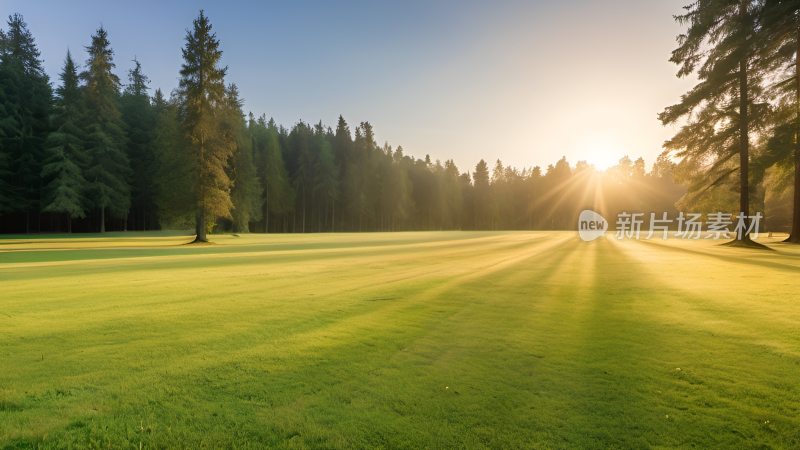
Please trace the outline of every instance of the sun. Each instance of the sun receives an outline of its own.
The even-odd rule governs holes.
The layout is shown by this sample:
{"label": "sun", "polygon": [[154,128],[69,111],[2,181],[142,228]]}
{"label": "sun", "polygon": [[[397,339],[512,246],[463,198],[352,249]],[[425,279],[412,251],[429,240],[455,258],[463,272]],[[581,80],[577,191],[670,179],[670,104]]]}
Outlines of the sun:
{"label": "sun", "polygon": [[623,156],[619,147],[609,143],[594,143],[587,146],[585,151],[581,152],[580,159],[585,160],[590,164],[594,165],[597,170],[602,171],[616,165]]}

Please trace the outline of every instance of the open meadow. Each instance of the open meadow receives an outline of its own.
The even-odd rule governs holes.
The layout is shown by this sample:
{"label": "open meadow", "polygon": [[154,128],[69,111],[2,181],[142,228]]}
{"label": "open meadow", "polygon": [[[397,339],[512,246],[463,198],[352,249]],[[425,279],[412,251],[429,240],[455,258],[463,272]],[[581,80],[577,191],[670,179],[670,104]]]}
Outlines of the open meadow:
{"label": "open meadow", "polygon": [[210,235],[215,245],[183,245],[193,237],[162,233],[112,233],[101,235],[0,236],[0,449],[298,448],[688,448],[775,449],[800,447],[800,248],[762,238],[775,252],[720,247],[716,241],[580,241],[575,232],[423,232],[415,233]]}

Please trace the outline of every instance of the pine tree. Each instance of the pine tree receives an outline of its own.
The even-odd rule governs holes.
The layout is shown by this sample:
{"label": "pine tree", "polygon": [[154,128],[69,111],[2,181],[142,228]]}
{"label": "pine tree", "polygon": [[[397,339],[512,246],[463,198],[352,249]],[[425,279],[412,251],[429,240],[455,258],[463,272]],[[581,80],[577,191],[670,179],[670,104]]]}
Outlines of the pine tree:
{"label": "pine tree", "polygon": [[[345,155],[345,168],[342,181],[346,211],[355,230],[363,231],[370,220],[375,218],[375,207],[380,197],[379,173],[378,168],[377,147],[372,126],[367,122],[363,122],[355,129],[355,138],[349,148],[349,155]],[[340,127],[337,127],[337,132],[334,142],[341,142],[346,136],[343,129],[340,138]]]}
{"label": "pine tree", "polygon": [[409,177],[414,188],[411,193],[413,201],[416,207],[416,216],[415,221],[419,229],[431,229],[438,228],[434,222],[434,212],[438,210],[440,203],[439,187],[434,173],[435,167],[431,162],[428,154],[424,160],[418,158],[409,168]]}
{"label": "pine tree", "polygon": [[5,160],[5,169],[0,169],[0,186],[5,190],[2,194],[6,210],[23,212],[26,216],[26,232],[30,231],[30,213],[40,209],[41,176],[44,142],[50,130],[49,119],[52,97],[52,93],[48,77],[44,71],[40,54],[33,37],[21,15],[10,15],[7,23],[8,29],[2,33],[0,52],[0,98],[3,114],[0,118],[0,127],[3,131],[0,137],[0,158]]}
{"label": "pine tree", "polygon": [[479,229],[486,227],[486,223],[481,221],[479,218],[485,218],[489,211],[490,195],[490,184],[489,169],[487,164],[482,158],[477,165],[472,177],[475,191],[475,227]]}
{"label": "pine tree", "polygon": [[[677,76],[686,76],[696,71],[700,82],[689,92],[682,97],[680,103],[667,108],[658,117],[664,125],[673,124],[685,117],[690,117],[690,121],[664,146],[684,159],[678,164],[695,179],[689,189],[691,195],[697,196],[727,182],[732,174],[739,171],[739,211],[750,216],[750,185],[749,181],[750,133],[766,128],[769,110],[762,88],[765,68],[761,56],[757,32],[758,26],[757,19],[761,12],[761,3],[754,0],[700,0],[687,7],[687,13],[676,18],[680,23],[689,25],[688,32],[678,37],[679,46],[669,60],[681,66]],[[749,236],[742,236],[741,242],[750,246]]]}
{"label": "pine tree", "polygon": [[778,99],[777,123],[769,140],[767,151],[762,162],[762,167],[777,164],[779,170],[793,173],[794,184],[792,226],[790,236],[786,242],[800,243],[800,65],[797,60],[800,55],[800,0],[766,0],[763,17],[763,39],[766,45],[765,55],[772,58],[775,63],[774,71],[779,82],[772,84],[773,95]]}
{"label": "pine tree", "polygon": [[151,100],[151,106],[153,107],[157,117],[164,112],[168,105],[168,101],[165,98],[161,89],[159,87],[155,92]]}
{"label": "pine tree", "polygon": [[[155,210],[153,184],[153,179],[156,170],[154,142],[156,138],[156,133],[158,113],[151,103],[147,92],[149,79],[142,71],[141,64],[138,60],[134,59],[134,68],[130,69],[128,73],[129,84],[125,87],[120,102],[120,111],[122,120],[126,126],[128,141],[128,155],[131,167],[132,177],[131,210],[133,218],[133,228],[144,230],[152,226]],[[159,90],[160,101],[164,102]]]}
{"label": "pine tree", "polygon": [[260,184],[253,161],[252,139],[245,135],[246,125],[242,108],[243,101],[239,97],[238,89],[234,83],[227,88],[226,99],[226,106],[227,126],[232,134],[236,144],[229,170],[232,182],[231,199],[233,206],[232,216],[234,232],[249,232],[249,222],[260,220],[261,214]]}
{"label": "pine tree", "polygon": [[[334,157],[334,161],[340,172],[341,206],[342,228],[345,224],[346,213],[350,210],[353,200],[351,200],[356,194],[355,182],[357,169],[355,165],[353,151],[353,139],[348,124],[340,114],[332,143],[332,150]],[[336,202],[334,202],[334,211]],[[333,228],[335,231],[335,222]]]}
{"label": "pine tree", "polygon": [[411,216],[414,206],[411,189],[412,184],[409,178],[407,165],[409,159],[404,157],[403,147],[399,147],[392,155],[391,163],[385,172],[385,178],[382,184],[381,198],[381,202],[385,211],[389,215],[391,223],[390,227],[392,231],[397,230],[399,226],[404,228],[405,221]]}
{"label": "pine tree", "polygon": [[66,214],[70,233],[72,219],[85,216],[85,212],[88,202],[85,196],[87,187],[82,173],[90,161],[85,149],[83,132],[78,126],[84,113],[77,68],[69,50],[65,59],[63,70],[60,75],[61,85],[56,91],[56,115],[54,119],[56,130],[49,135],[46,142],[46,160],[41,175],[44,182],[42,211]]}
{"label": "pine tree", "polygon": [[254,162],[257,168],[257,174],[262,184],[261,195],[263,204],[264,232],[268,232],[270,215],[277,216],[282,216],[293,209],[295,198],[295,193],[291,185],[289,175],[284,162],[278,135],[278,130],[272,118],[268,124],[263,116],[257,121],[251,120],[249,124],[250,133],[252,137],[254,150]]}
{"label": "pine tree", "polygon": [[[335,219],[335,201],[340,197],[338,173],[338,169],[335,164],[330,142],[326,140],[323,144],[314,166],[314,191],[318,199],[325,199],[326,212],[329,203],[333,203],[333,214]],[[318,231],[322,231],[320,225],[318,225]]]}
{"label": "pine tree", "polygon": [[294,190],[300,197],[298,206],[301,210],[300,219],[301,232],[305,233],[307,210],[310,204],[313,209],[313,204],[310,200],[314,187],[314,168],[313,157],[310,148],[310,141],[312,137],[312,132],[308,125],[301,121],[292,130],[289,136],[289,144],[290,154],[293,158],[294,173],[292,174]]}
{"label": "pine tree", "polygon": [[463,214],[463,197],[462,190],[459,184],[459,172],[457,167],[452,159],[445,161],[444,168],[440,173],[441,180],[439,184],[442,186],[444,198],[443,205],[446,210],[446,215],[443,219],[446,228],[451,229],[461,229],[461,218]]}
{"label": "pine tree", "polygon": [[363,219],[367,209],[366,200],[364,192],[364,179],[366,167],[366,152],[362,129],[358,125],[355,129],[353,142],[351,151],[348,157],[347,169],[344,174],[343,184],[344,196],[346,201],[344,209],[352,230],[362,231]]}
{"label": "pine tree", "polygon": [[86,132],[86,145],[91,161],[84,175],[88,183],[88,197],[100,212],[100,233],[105,232],[105,217],[106,209],[114,218],[125,218],[130,208],[130,188],[128,180],[131,175],[130,165],[126,153],[127,139],[120,113],[117,106],[119,100],[121,83],[118,77],[110,71],[115,67],[113,60],[113,54],[106,30],[101,26],[93,36],[91,44],[85,48],[89,55],[86,64],[86,70],[79,75],[83,81],[87,109]]}
{"label": "pine tree", "polygon": [[376,207],[378,203],[381,190],[380,182],[381,178],[379,159],[381,152],[375,138],[374,130],[372,126],[369,122],[362,122],[360,125],[362,139],[360,145],[356,146],[361,150],[360,165],[360,169],[362,173],[361,197],[363,198],[362,205],[362,218],[373,221],[371,229],[375,229],[377,224],[374,221],[376,217]]}
{"label": "pine tree", "polygon": [[155,143],[156,170],[154,174],[155,203],[158,209],[159,226],[163,229],[187,229],[196,225],[197,201],[195,194],[196,169],[194,157],[187,151],[186,137],[183,132],[181,110],[182,99],[174,97],[162,105],[155,104],[163,109],[159,116]]}
{"label": "pine tree", "polygon": [[194,174],[193,189],[197,205],[195,242],[207,242],[206,233],[217,217],[231,218],[230,212],[233,206],[230,197],[231,182],[225,169],[235,147],[235,142],[230,134],[222,133],[225,102],[225,88],[224,79],[228,67],[219,67],[222,52],[210,22],[201,9],[199,17],[193,21],[193,30],[187,31],[186,44],[182,51],[184,62],[181,69],[180,89],[182,89],[184,117],[183,127],[188,151],[193,160]]}
{"label": "pine tree", "polygon": [[[2,64],[3,59],[0,59],[0,143],[6,143],[9,135],[14,135],[17,123],[12,113],[16,108],[9,100],[9,95],[6,90],[9,90],[9,82],[8,75]],[[12,174],[10,170],[10,156],[5,149],[4,145],[0,145],[0,217],[3,213],[12,211],[11,204],[11,196],[13,192],[10,182]],[[6,39],[5,32],[0,28],[0,56],[5,56]]]}

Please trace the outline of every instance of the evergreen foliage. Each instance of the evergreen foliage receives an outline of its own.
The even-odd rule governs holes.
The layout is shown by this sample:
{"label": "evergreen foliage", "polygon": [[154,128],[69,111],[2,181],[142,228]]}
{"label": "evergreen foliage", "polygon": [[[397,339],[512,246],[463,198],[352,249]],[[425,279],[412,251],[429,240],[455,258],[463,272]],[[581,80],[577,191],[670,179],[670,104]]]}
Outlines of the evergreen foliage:
{"label": "evergreen foliage", "polygon": [[127,153],[127,137],[124,130],[125,126],[118,108],[121,84],[119,78],[112,71],[115,65],[107,31],[101,26],[91,38],[91,44],[85,48],[89,56],[84,70],[80,76],[84,83],[83,87],[86,106],[86,145],[91,161],[84,175],[88,183],[88,197],[94,207],[100,211],[99,232],[105,232],[107,210],[114,218],[125,218],[130,210],[131,201],[129,180],[132,174]]}
{"label": "evergreen foliage", "polygon": [[41,176],[44,184],[42,211],[66,214],[70,232],[72,219],[85,217],[89,202],[86,197],[87,185],[83,173],[90,163],[90,159],[85,149],[84,134],[79,126],[85,114],[76,65],[69,50],[64,60],[64,67],[60,75],[61,86],[56,89],[55,114],[54,121],[55,131],[51,132],[46,141],[45,159]]}
{"label": "evergreen foliage", "polygon": [[772,183],[766,183],[767,195],[782,196],[793,184],[791,228],[790,242],[800,244],[800,65],[797,58],[800,53],[800,0],[768,0],[764,3],[762,40],[765,48],[765,59],[772,64],[770,68],[774,82],[768,86],[775,101],[776,111],[773,122],[774,126],[768,142],[766,151],[758,163],[762,172],[773,169]]}
{"label": "evergreen foliage", "polygon": [[250,222],[260,221],[261,213],[260,182],[256,174],[256,170],[253,160],[253,150],[252,141],[247,134],[247,125],[242,108],[242,101],[239,97],[238,89],[234,83],[228,87],[226,98],[226,113],[228,123],[235,140],[235,148],[229,168],[231,182],[232,180],[231,199],[233,206],[232,216],[234,232],[248,232]]}
{"label": "evergreen foliage", "polygon": [[[194,181],[196,180],[194,159],[186,149],[186,136],[183,134],[181,108],[182,101],[177,95],[163,104],[157,127],[157,136],[155,142],[155,155],[157,168],[154,175],[155,202],[159,213],[159,226],[163,229],[193,229],[196,225],[197,201],[195,195]],[[156,100],[162,100],[157,95]],[[156,102],[157,108],[160,103]]]}
{"label": "evergreen foliage", "polygon": [[[84,70],[80,73],[68,51],[54,97],[33,37],[21,15],[13,14],[0,34],[0,211],[3,230],[43,230],[39,217],[49,218],[55,230],[77,226],[79,230],[195,228],[198,242],[210,231],[305,232],[467,229],[569,229],[580,210],[589,207],[612,217],[622,210],[655,211],[699,210],[732,212],[763,210],[766,199],[794,191],[793,241],[800,241],[800,109],[797,59],[800,0],[701,0],[690,5],[678,20],[688,26],[670,60],[680,66],[678,76],[696,73],[700,83],[659,116],[662,123],[682,125],[648,173],[643,159],[622,158],[618,165],[602,172],[581,161],[573,166],[564,158],[546,167],[514,168],[497,159],[481,160],[472,171],[460,172],[454,162],[408,156],[402,147],[378,146],[372,124],[364,120],[352,129],[341,115],[334,129],[300,120],[288,130],[271,119],[244,115],[244,101],[234,84],[226,84],[227,67],[221,67],[222,49],[203,10],[186,34],[179,88],[166,97],[159,88],[149,97],[149,81],[139,61],[134,57],[124,87],[118,78],[107,31],[101,26],[92,37]],[[602,198],[589,196],[586,192],[602,192]]]}
{"label": "evergreen foliage", "polygon": [[295,200],[295,192],[291,184],[290,178],[284,162],[278,134],[278,129],[272,119],[267,123],[263,116],[256,121],[251,115],[248,125],[248,130],[251,138],[257,175],[261,183],[262,215],[264,221],[263,228],[265,233],[269,231],[270,223],[270,216],[283,218],[287,213],[293,209]]}
{"label": "evergreen foliage", "polygon": [[[725,184],[740,194],[739,210],[747,215],[751,214],[749,172],[751,134],[767,130],[771,111],[764,87],[768,66],[758,35],[761,26],[758,21],[762,11],[762,2],[755,0],[721,1],[701,0],[686,7],[687,14],[677,17],[678,22],[689,25],[687,32],[678,37],[679,46],[674,52],[670,60],[680,66],[678,76],[687,76],[696,72],[700,82],[675,105],[667,108],[658,116],[664,125],[673,124],[686,117],[690,119],[664,147],[682,158],[679,168],[682,180],[689,184],[688,204],[703,197],[708,190]],[[732,184],[731,174],[739,174],[739,184]]]}
{"label": "evergreen foliage", "polygon": [[222,52],[210,22],[201,9],[198,18],[194,20],[192,29],[186,35],[186,44],[182,51],[184,61],[180,73],[180,85],[183,114],[183,132],[186,138],[185,144],[193,160],[193,191],[197,205],[196,222],[197,241],[206,242],[206,235],[217,217],[232,219],[230,212],[233,207],[230,196],[231,182],[225,167],[236,146],[234,130],[225,124],[226,94],[224,79],[228,68],[219,66]]}
{"label": "evergreen foliage", "polygon": [[30,214],[41,210],[40,197],[42,185],[41,174],[45,142],[50,129],[49,117],[52,105],[52,92],[48,76],[44,72],[39,52],[32,34],[20,14],[12,14],[7,21],[7,28],[0,36],[0,104],[0,120],[0,165],[0,190],[0,213],[4,210],[24,213],[26,217],[26,231],[30,230]]}
{"label": "evergreen foliage", "polygon": [[[142,230],[153,229],[157,226],[157,213],[155,203],[155,192],[153,188],[156,165],[154,149],[158,119],[157,107],[152,105],[148,93],[149,78],[143,73],[140,61],[133,59],[134,67],[128,71],[128,82],[120,99],[120,110],[122,121],[126,124],[128,156],[131,168],[131,220],[127,221],[131,223],[133,229],[138,229]],[[157,101],[163,102],[163,95],[158,91],[160,97]]]}

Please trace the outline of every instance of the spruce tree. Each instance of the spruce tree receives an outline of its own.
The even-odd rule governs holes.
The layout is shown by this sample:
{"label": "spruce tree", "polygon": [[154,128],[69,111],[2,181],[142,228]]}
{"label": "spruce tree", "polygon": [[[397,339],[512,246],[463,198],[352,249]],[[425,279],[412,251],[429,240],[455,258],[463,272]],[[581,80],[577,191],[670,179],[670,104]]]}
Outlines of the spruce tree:
{"label": "spruce tree", "polygon": [[[121,117],[126,126],[128,141],[128,155],[131,167],[132,175],[131,211],[133,228],[145,230],[153,225],[155,213],[153,179],[156,169],[154,143],[156,137],[157,115],[156,107],[152,106],[147,92],[149,80],[142,70],[140,61],[134,59],[134,68],[130,69],[128,73],[129,84],[125,87],[120,100],[120,107]],[[164,102],[162,94],[160,101]]]}
{"label": "spruce tree", "polygon": [[154,109],[157,117],[164,112],[167,107],[168,103],[167,99],[164,96],[162,90],[158,88],[151,99],[151,104]]}
{"label": "spruce tree", "polygon": [[301,232],[305,233],[306,227],[306,219],[308,207],[314,205],[311,201],[314,185],[313,157],[310,148],[310,141],[312,138],[312,131],[306,123],[300,121],[292,130],[289,136],[289,147],[294,169],[292,176],[295,191],[300,197],[297,205],[301,210],[300,218],[301,222],[300,226]]}
{"label": "spruce tree", "polygon": [[263,116],[258,121],[250,120],[249,129],[254,149],[254,162],[257,168],[257,174],[262,184],[261,196],[263,204],[264,232],[268,232],[270,215],[281,216],[292,210],[295,199],[295,192],[291,186],[290,179],[283,157],[278,134],[278,130],[271,118],[268,124]]}
{"label": "spruce tree", "polygon": [[391,230],[395,231],[404,224],[413,211],[414,205],[411,194],[411,182],[408,175],[407,162],[403,154],[403,147],[398,147],[396,151],[391,155],[391,162],[386,171],[381,190],[381,201],[382,207],[389,216]]}
{"label": "spruce tree", "polygon": [[490,178],[488,165],[482,158],[476,166],[475,172],[473,172],[473,181],[475,193],[475,217],[474,221],[476,229],[481,229],[486,227],[486,222],[481,220],[489,213],[490,191]]}
{"label": "spruce tree", "polygon": [[[11,173],[9,169],[9,165],[10,156],[5,150],[3,146],[0,146],[0,216],[8,212],[12,211],[11,204],[11,198],[12,190],[9,181],[11,178]],[[7,111],[7,106],[5,101],[6,97],[3,87],[2,73],[0,70],[0,142],[5,142],[8,133],[13,133],[15,122],[12,117]]]}
{"label": "spruce tree", "polygon": [[[320,152],[314,165],[314,187],[315,197],[322,200],[320,204],[324,201],[326,212],[329,204],[333,204],[333,216],[335,219],[335,201],[339,198],[340,194],[339,188],[338,169],[335,164],[330,142],[324,140]],[[321,213],[318,217],[318,231],[322,231],[319,221],[321,218]]]}
{"label": "spruce tree", "polygon": [[341,197],[340,204],[344,207],[340,208],[343,228],[345,224],[348,214],[351,209],[352,199],[357,195],[355,183],[357,172],[353,152],[353,139],[348,125],[344,118],[340,115],[338,119],[337,125],[332,143],[332,150],[334,157],[334,161],[340,172],[340,183]]}
{"label": "spruce tree", "polygon": [[113,218],[125,218],[130,208],[130,187],[128,180],[131,175],[130,165],[126,153],[127,139],[120,113],[117,107],[119,100],[121,84],[119,78],[111,72],[114,67],[113,54],[106,30],[101,26],[91,38],[91,44],[85,48],[89,55],[86,64],[86,70],[79,75],[84,82],[87,115],[85,124],[86,136],[86,145],[91,161],[84,175],[88,183],[88,196],[94,207],[98,208],[100,213],[100,233],[105,232],[105,214],[107,210]]}
{"label": "spruce tree", "polygon": [[213,220],[218,217],[231,218],[230,211],[233,206],[230,197],[231,182],[225,169],[236,143],[229,135],[221,132],[223,112],[225,105],[225,89],[224,78],[228,67],[219,67],[222,52],[210,22],[201,9],[198,18],[194,20],[192,30],[187,31],[186,44],[182,51],[184,62],[181,69],[180,88],[182,92],[184,116],[183,128],[188,152],[192,156],[194,177],[193,188],[197,206],[196,223],[196,242],[206,242],[207,220],[213,227]]}
{"label": "spruce tree", "polygon": [[362,172],[362,181],[361,192],[363,199],[363,218],[371,221],[372,230],[376,228],[377,224],[375,221],[376,215],[376,209],[379,199],[381,188],[380,183],[381,179],[380,166],[379,162],[381,153],[380,149],[375,139],[374,129],[370,123],[365,121],[360,124],[363,139],[359,147],[363,153],[360,162],[360,169]]}
{"label": "spruce tree", "polygon": [[66,214],[68,223],[68,231],[71,232],[72,219],[85,216],[85,212],[88,202],[85,196],[87,188],[83,173],[90,161],[85,149],[84,134],[78,125],[84,112],[76,64],[68,50],[63,69],[60,75],[61,85],[56,91],[56,113],[54,120],[55,131],[48,136],[46,143],[46,159],[41,175],[44,183],[42,212]]}
{"label": "spruce tree", "polygon": [[362,231],[364,217],[367,211],[367,204],[364,192],[364,181],[367,159],[366,145],[361,127],[357,125],[350,153],[348,157],[347,169],[343,181],[343,187],[345,194],[345,211],[351,225],[351,229],[355,230]]}
{"label": "spruce tree", "polygon": [[230,178],[232,182],[231,199],[233,206],[232,216],[234,232],[249,232],[249,222],[260,220],[261,212],[260,184],[253,161],[252,139],[248,139],[246,135],[246,124],[242,107],[243,102],[240,98],[238,90],[235,84],[230,84],[226,92],[226,126],[235,142],[235,147],[229,167]]}
{"label": "spruce tree", "polygon": [[447,214],[444,219],[447,229],[461,229],[461,217],[463,213],[463,200],[462,191],[459,182],[459,178],[460,174],[457,167],[452,159],[445,161],[444,168],[440,175],[441,179],[440,186],[442,186],[444,197],[444,205],[447,209]]}
{"label": "spruce tree", "polygon": [[44,71],[40,54],[33,37],[21,15],[10,15],[7,23],[8,29],[2,33],[0,52],[0,84],[3,115],[0,119],[3,132],[0,136],[0,159],[5,159],[5,169],[0,170],[0,185],[4,186],[5,209],[26,213],[26,232],[30,232],[30,214],[40,209],[41,171],[44,154],[44,142],[50,130],[49,118],[52,101],[52,92],[48,77]]}
{"label": "spruce tree", "polygon": [[[14,134],[17,124],[17,122],[11,112],[17,108],[9,101],[9,78],[0,58],[0,143],[5,143],[8,136]],[[10,183],[11,178],[10,163],[10,156],[3,145],[0,145],[0,215],[12,211],[11,202],[12,189]],[[5,55],[6,38],[4,30],[0,29],[0,56]]]}
{"label": "spruce tree", "polygon": [[156,169],[154,175],[155,203],[158,209],[159,226],[163,229],[187,229],[196,225],[197,202],[194,183],[196,179],[195,171],[194,158],[187,150],[186,137],[183,133],[181,99],[174,97],[162,106],[163,109],[159,116],[155,144]]}

